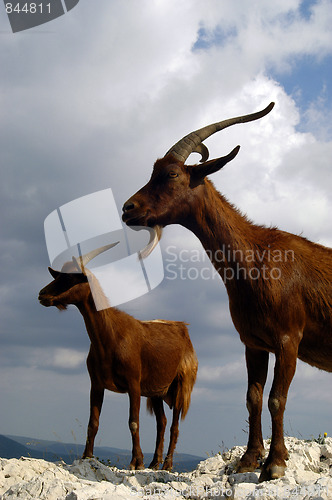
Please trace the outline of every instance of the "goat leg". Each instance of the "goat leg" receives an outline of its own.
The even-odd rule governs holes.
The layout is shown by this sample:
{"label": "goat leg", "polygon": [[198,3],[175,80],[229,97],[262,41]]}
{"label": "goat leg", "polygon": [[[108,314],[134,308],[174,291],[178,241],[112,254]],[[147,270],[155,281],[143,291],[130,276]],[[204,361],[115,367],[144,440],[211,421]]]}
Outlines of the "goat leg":
{"label": "goat leg", "polygon": [[272,436],[269,454],[263,466],[259,481],[261,482],[267,480],[280,478],[284,475],[286,467],[285,459],[288,460],[288,452],[284,442],[283,419],[289,387],[295,373],[300,336],[295,336],[283,335],[279,346],[275,353],[276,359],[274,373],[274,378],[268,402],[269,409],[272,421]]}
{"label": "goat leg", "polygon": [[263,441],[261,423],[261,419],[263,392],[267,376],[269,352],[253,349],[246,346],[246,361],[248,376],[247,405],[249,416],[249,437],[246,451],[242,457],[237,468],[237,472],[246,472],[253,471],[260,466],[258,462],[264,455],[265,451]]}
{"label": "goat leg", "polygon": [[180,409],[174,406],[173,411],[173,416],[172,423],[170,431],[170,441],[169,446],[165,460],[162,469],[165,470],[171,470],[173,466],[173,456],[177,441],[179,433],[179,421]]}
{"label": "goat leg", "polygon": [[157,429],[156,445],[154,455],[152,460],[148,468],[154,469],[158,469],[163,460],[164,437],[167,420],[164,411],[162,398],[158,397],[152,397],[151,402],[153,411],[156,417]]}
{"label": "goat leg", "polygon": [[129,391],[130,408],[129,417],[129,428],[131,433],[132,439],[132,458],[129,467],[132,470],[137,470],[144,469],[143,458],[143,454],[140,446],[139,429],[139,421],[140,401],[141,397],[139,385],[136,387],[131,387]]}
{"label": "goat leg", "polygon": [[103,402],[104,394],[104,389],[99,387],[91,381],[90,400],[90,416],[88,425],[86,445],[82,458],[91,458],[93,455],[94,441],[98,430],[99,424],[99,419]]}

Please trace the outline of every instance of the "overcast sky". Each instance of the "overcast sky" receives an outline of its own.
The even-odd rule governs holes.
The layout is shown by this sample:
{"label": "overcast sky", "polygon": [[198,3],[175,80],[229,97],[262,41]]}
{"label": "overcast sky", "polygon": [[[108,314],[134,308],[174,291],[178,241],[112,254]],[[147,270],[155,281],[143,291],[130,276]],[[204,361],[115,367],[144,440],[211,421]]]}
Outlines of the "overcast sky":
{"label": "overcast sky", "polygon": [[[242,147],[236,159],[212,177],[217,188],[254,222],[279,227],[332,247],[331,211],[332,103],[332,6],[330,0],[281,0],[277,2],[234,0],[112,0],[82,1],[66,15],[37,28],[12,34],[4,7],[0,5],[1,247],[1,268],[0,433],[84,443],[89,409],[89,381],[85,364],[89,341],[80,315],[74,307],[62,313],[54,308],[43,308],[37,301],[38,291],[50,281],[43,220],[56,208],[72,200],[109,187],[113,192],[120,212],[123,202],[148,180],[154,161],[186,133],[224,118],[257,111],[273,100],[277,103],[269,116],[257,122],[233,127],[207,140],[211,158],[225,155],[239,143]],[[141,319],[163,318],[187,321],[199,361],[199,372],[188,417],[181,425],[177,450],[202,455],[247,442],[246,377],[244,348],[230,319],[226,291],[220,278],[216,277],[196,238],[181,226],[167,226],[161,243],[165,269],[164,281],[148,294],[122,305],[122,309]],[[332,435],[331,416],[332,404],[330,375],[299,362],[290,390],[285,418],[285,433],[306,439],[324,432]],[[130,449],[127,396],[107,393],[96,444]],[[142,403],[141,430],[143,452],[153,450],[156,425]],[[263,414],[264,438],[272,434],[267,404]],[[265,402],[270,388],[274,360],[271,356],[270,376],[266,387]]]}

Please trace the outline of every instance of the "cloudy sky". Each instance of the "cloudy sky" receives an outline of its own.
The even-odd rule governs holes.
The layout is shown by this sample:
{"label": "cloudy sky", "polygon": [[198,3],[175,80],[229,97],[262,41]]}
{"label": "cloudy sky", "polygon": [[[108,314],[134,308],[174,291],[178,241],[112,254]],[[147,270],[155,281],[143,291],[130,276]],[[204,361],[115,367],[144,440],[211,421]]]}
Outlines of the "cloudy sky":
{"label": "cloudy sky", "polygon": [[[332,6],[330,0],[281,0],[277,2],[234,0],[112,0],[80,1],[74,9],[50,23],[13,35],[4,7],[0,7],[1,245],[1,268],[0,433],[84,443],[89,406],[89,381],[85,365],[89,342],[80,314],[74,307],[65,312],[41,307],[37,300],[38,291],[50,281],[43,220],[57,207],[91,193],[111,188],[120,211],[124,201],[148,180],[154,160],[164,154],[172,144],[188,132],[222,119],[263,109],[272,100],[277,103],[272,113],[261,121],[233,127],[207,140],[211,158],[226,154],[239,143],[242,149],[234,161],[212,177],[217,188],[255,222],[279,227],[332,247],[331,211],[332,101]],[[196,237],[180,226],[166,227],[161,244],[166,278],[152,292],[120,306],[139,319],[165,318],[187,321],[199,361],[199,373],[187,419],[181,426],[178,451],[203,455],[247,441],[246,380],[244,348],[231,322],[224,284],[213,272]],[[306,438],[325,432],[332,436],[331,417],[332,404],[330,375],[300,362],[290,390],[285,418],[286,434]],[[96,444],[130,449],[127,396],[107,393]],[[155,443],[155,424],[142,405],[142,450],[151,451]],[[263,415],[264,438],[271,435],[270,419],[266,404]],[[271,383],[271,373],[266,388],[265,403]]]}

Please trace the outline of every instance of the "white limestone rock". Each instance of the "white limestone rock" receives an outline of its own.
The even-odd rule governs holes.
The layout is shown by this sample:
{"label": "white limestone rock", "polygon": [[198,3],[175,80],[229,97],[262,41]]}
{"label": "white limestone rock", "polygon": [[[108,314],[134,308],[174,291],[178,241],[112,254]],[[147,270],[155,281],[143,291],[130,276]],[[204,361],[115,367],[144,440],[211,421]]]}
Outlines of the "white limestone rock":
{"label": "white limestone rock", "polygon": [[[235,447],[228,451],[201,462],[194,471],[186,473],[146,470],[140,471],[129,471],[106,466],[94,459],[78,460],[71,465],[60,463],[55,464],[40,460],[28,458],[14,459],[0,459],[0,500],[33,500],[118,500],[134,498],[144,498],[172,500],[193,499],[232,499],[261,498],[267,500],[290,498],[294,500],[327,500],[332,498],[332,438],[326,438],[324,445],[314,441],[308,442],[291,437],[285,439],[290,456],[285,476],[275,481],[258,483],[259,471],[244,473],[236,473],[236,466],[245,449],[244,447]],[[268,451],[269,442],[264,443]]]}

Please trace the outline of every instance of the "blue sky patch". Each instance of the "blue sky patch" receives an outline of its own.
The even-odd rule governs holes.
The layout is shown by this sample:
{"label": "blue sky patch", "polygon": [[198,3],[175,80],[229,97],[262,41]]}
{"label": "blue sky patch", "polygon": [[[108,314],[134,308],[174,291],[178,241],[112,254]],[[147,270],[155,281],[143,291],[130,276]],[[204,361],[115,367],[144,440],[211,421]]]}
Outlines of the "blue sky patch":
{"label": "blue sky patch", "polygon": [[312,7],[317,4],[317,0],[303,0],[300,5],[299,8],[301,15],[301,16],[307,20],[308,20],[311,18],[312,12]]}
{"label": "blue sky patch", "polygon": [[278,81],[284,88],[289,96],[290,94],[300,108],[307,107],[308,103],[313,101],[324,92],[325,98],[331,101],[331,94],[329,86],[332,75],[332,56],[327,56],[319,62],[316,57],[310,56],[302,56],[304,57],[294,59],[291,65],[291,71],[286,73],[277,72],[272,69],[269,73],[269,76]]}
{"label": "blue sky patch", "polygon": [[203,25],[198,29],[197,39],[192,48],[193,51],[200,50],[204,50],[208,49],[213,46],[224,46],[229,39],[235,37],[237,33],[236,27],[232,27],[226,30],[219,25],[218,25],[212,30],[207,30]]}

